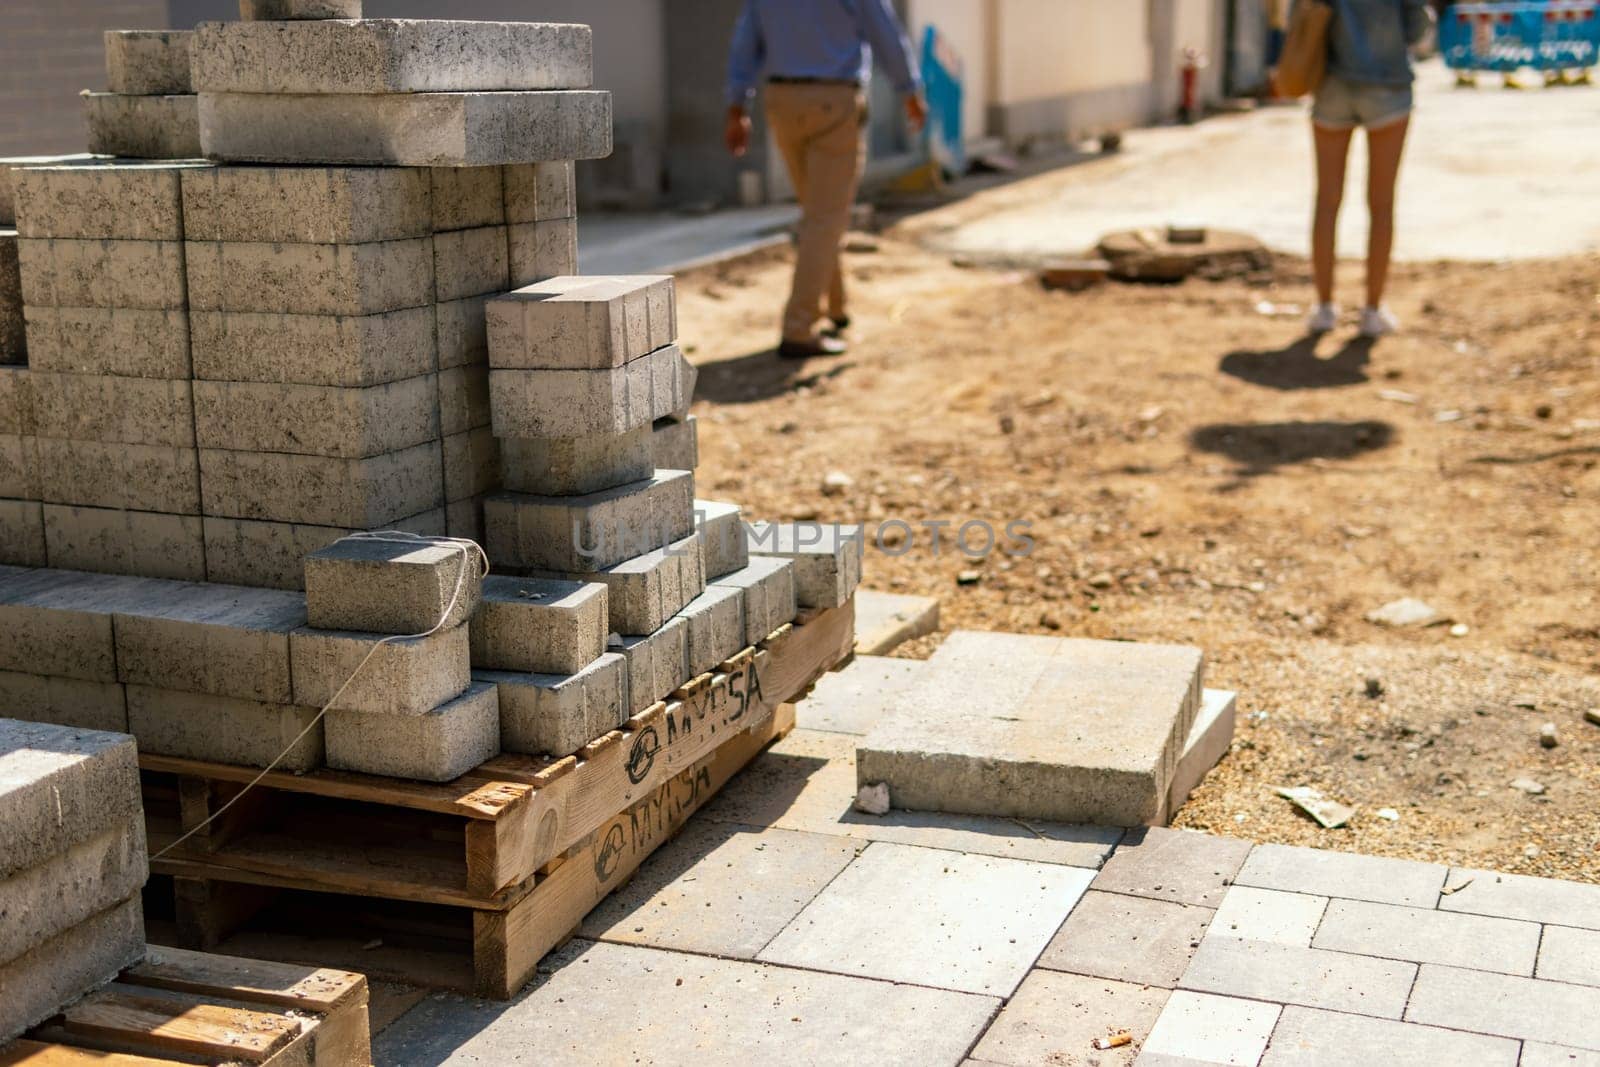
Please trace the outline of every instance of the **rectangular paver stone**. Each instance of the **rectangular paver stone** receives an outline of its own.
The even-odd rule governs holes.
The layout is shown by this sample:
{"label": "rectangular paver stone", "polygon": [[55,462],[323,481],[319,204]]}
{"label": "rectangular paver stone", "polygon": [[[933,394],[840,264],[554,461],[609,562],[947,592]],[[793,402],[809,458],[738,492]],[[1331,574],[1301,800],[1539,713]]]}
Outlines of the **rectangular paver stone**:
{"label": "rectangular paver stone", "polygon": [[[696,526],[700,530],[706,559],[704,565],[708,579],[719,578],[748,566],[750,554],[746,539],[746,527],[742,519],[742,511],[738,504],[700,500],[695,500]],[[796,569],[797,599],[800,574]]]}
{"label": "rectangular paver stone", "polygon": [[0,721],[0,878],[9,878],[103,832],[143,816],[134,739],[128,735],[4,719]]}
{"label": "rectangular paver stone", "polygon": [[1255,848],[1235,878],[1238,884],[1430,909],[1438,902],[1446,871],[1442,866],[1410,861],[1266,843]]}
{"label": "rectangular paver stone", "polygon": [[202,504],[207,516],[365,529],[381,527],[440,508],[444,503],[442,452],[437,444],[430,441],[401,451],[360,459],[209,449],[200,449]]}
{"label": "rectangular paver stone", "polygon": [[144,578],[84,573],[53,568],[36,570],[20,569],[0,573],[0,669],[103,682],[118,682],[112,616],[116,610],[146,602],[164,583]]}
{"label": "rectangular paver stone", "polygon": [[499,489],[499,442],[489,427],[478,427],[473,429],[446,436],[442,441],[445,493],[447,502],[452,503],[463,500],[470,500]]}
{"label": "rectangular paver stone", "polygon": [[419,634],[438,628],[454,628],[466,622],[477,608],[482,584],[482,561],[478,552],[464,545],[433,543],[380,535],[347,537],[306,557],[305,608],[309,625],[317,629],[362,631],[387,634]]}
{"label": "rectangular paver stone", "polygon": [[0,157],[0,229],[14,227],[16,220],[13,177],[17,169],[34,166],[85,165],[93,161],[110,162],[114,161],[84,153],[61,155],[14,157]]}
{"label": "rectangular paver stone", "polygon": [[423,306],[365,316],[297,315],[268,312],[193,311],[188,315],[187,334],[192,350],[194,378],[227,382],[264,382],[351,387],[374,386],[429,374],[436,363],[435,316],[433,307]]}
{"label": "rectangular paver stone", "polygon": [[139,894],[148,876],[144,819],[135,817],[64,849],[39,864],[0,880],[0,913],[7,920],[0,927],[0,967],[101,912]]}
{"label": "rectangular paver stone", "polygon": [[1292,1006],[1284,1008],[1261,1067],[1336,1067],[1356,1063],[1429,1064],[1471,1064],[1475,1067],[1517,1067],[1519,1049],[1514,1041],[1438,1028]]}
{"label": "rectangular paver stone", "polygon": [[457,698],[419,715],[398,716],[350,711],[331,710],[325,720],[328,765],[339,769],[428,781],[450,781],[500,752],[500,719],[497,688],[489,684],[474,684]]}
{"label": "rectangular paver stone", "polygon": [[694,371],[677,346],[672,344],[615,369],[495,369],[490,372],[492,414],[497,437],[580,437],[596,434],[617,435],[652,425],[656,418],[686,406],[692,396]]}
{"label": "rectangular paver stone", "polygon": [[1227,997],[1179,991],[1172,994],[1146,1040],[1138,1063],[1150,1067],[1201,1067],[1205,1065],[1226,1065],[1230,1067],[1253,1067],[1258,1061],[1279,1016],[1279,1005]]}
{"label": "rectangular paver stone", "polygon": [[143,958],[145,947],[143,915],[139,897],[135,896],[77,925],[10,962],[0,966],[0,1043],[57,1013],[67,1004],[114,978],[124,968]]}
{"label": "rectangular paver stone", "polygon": [[437,167],[428,169],[432,206],[432,227],[435,233],[491,226],[503,226],[507,220],[505,168],[494,166],[475,167]]}
{"label": "rectangular paver stone", "polygon": [[18,232],[22,237],[178,241],[184,238],[185,220],[182,209],[181,180],[186,172],[205,173],[212,165],[198,161],[182,161],[96,160],[80,163],[18,169],[12,182],[16,205]]}
{"label": "rectangular paver stone", "polygon": [[191,71],[191,47],[194,35],[192,30],[110,30],[103,33],[108,90],[115,93],[141,95],[187,94],[192,92]]}
{"label": "rectangular paver stone", "polygon": [[184,250],[189,301],[196,310],[353,316],[377,314],[429,304],[434,300],[432,237],[348,244],[187,241]]}
{"label": "rectangular paver stone", "polygon": [[620,638],[610,646],[612,651],[623,656],[626,662],[628,678],[628,714],[633,715],[668,697],[692,677],[688,663],[689,625],[686,619],[675,616],[652,634]]}
{"label": "rectangular paver stone", "polygon": [[1410,1021],[1499,1036],[1539,1041],[1600,1052],[1600,1013],[1595,1012],[1596,994],[1592,987],[1434,965],[1422,965],[1404,1018]]}
{"label": "rectangular paver stone", "polygon": [[407,166],[471,166],[601,158],[611,153],[612,125],[610,93],[583,91],[441,92],[370,95],[199,93],[200,142],[206,157],[221,160],[290,163],[381,164]]}
{"label": "rectangular paver stone", "polygon": [[1180,984],[1188,990],[1294,1004],[1399,1020],[1417,971],[1416,964],[1259,941],[1209,937],[1202,942]]}
{"label": "rectangular paver stone", "polygon": [[1121,1029],[1129,1030],[1135,1043],[1124,1048],[1096,1053],[1100,1067],[1130,1067],[1168,999],[1168,990],[1042,970],[1031,971],[975,1048],[973,1064],[1066,1064],[1082,1058],[1093,1042]]}
{"label": "rectangular paver stone", "polygon": [[574,166],[570,160],[543,163],[510,165],[503,168],[505,222],[513,224],[572,218],[577,215]]}
{"label": "rectangular paver stone", "polygon": [[710,671],[746,646],[747,632],[744,617],[744,592],[736,588],[724,586],[709,586],[706,591],[687,604],[678,616],[688,625],[687,656],[689,676],[693,677]]}
{"label": "rectangular paver stone", "polygon": [[1535,923],[1349,900],[1332,899],[1312,943],[1313,947],[1397,959],[1532,976],[1540,944],[1540,930]]}
{"label": "rectangular paver stone", "polygon": [[608,587],[609,624],[611,632],[627,635],[646,635],[654,632],[705,589],[698,533],[685,539],[602,570],[586,572],[554,572],[541,576],[602,583]]}
{"label": "rectangular paver stone", "polygon": [[500,688],[500,744],[504,751],[559,756],[569,755],[606,733],[617,728],[627,719],[628,682],[625,659],[616,653],[605,653],[572,675],[474,671],[474,681]]}
{"label": "rectangular paver stone", "polygon": [[303,20],[318,19],[361,19],[363,10],[362,0],[239,0],[240,16],[245,21]]}
{"label": "rectangular paver stone", "polygon": [[[1211,926],[1212,936],[1218,937],[1265,941],[1300,947],[1309,947],[1329,904],[1330,898],[1235,885],[1226,889]],[[1340,948],[1335,943],[1317,947]],[[1388,956],[1393,953],[1373,953]]]}
{"label": "rectangular paver stone", "polygon": [[190,241],[260,242],[355,244],[425,237],[432,231],[429,171],[416,168],[327,166],[212,166],[185,174],[182,188],[184,232]]}
{"label": "rectangular paver stone", "polygon": [[1600,986],[1600,931],[1578,929],[1551,925],[1545,927],[1540,945],[1536,974],[1538,978],[1592,986]]}
{"label": "rectangular paver stone", "polygon": [[642,426],[626,433],[563,438],[502,438],[500,450],[501,484],[509,491],[549,496],[576,496],[611,489],[650,478],[656,469],[690,469],[665,467],[655,461],[651,428]]}
{"label": "rectangular paver stone", "polygon": [[487,311],[491,364],[498,369],[602,369],[619,367],[677,341],[674,287],[672,276],[642,275],[638,276],[558,276],[531,284],[490,300]]}
{"label": "rectangular paver stone", "polygon": [[607,568],[688,536],[694,530],[693,473],[668,471],[658,472],[648,480],[577,497],[545,497],[499,493],[485,500],[486,535],[491,558],[514,566],[564,571]]}
{"label": "rectangular paver stone", "polygon": [[921,673],[924,666],[923,661],[858,654],[845,667],[823,675],[796,708],[797,724],[802,729],[860,736],[868,733]]}
{"label": "rectangular paver stone", "polygon": [[441,370],[438,381],[441,433],[451,435],[490,424],[490,383],[488,367],[480,363]]}
{"label": "rectangular paver stone", "polygon": [[183,243],[175,240],[112,240],[65,238],[20,238],[17,243],[23,300],[28,305],[64,307],[118,307],[142,309],[181,309],[187,305]]}
{"label": "rectangular paver stone", "polygon": [[89,134],[87,147],[93,154],[140,159],[176,160],[198,159],[203,156],[197,96],[188,94],[144,95],[86,92],[82,95]]}
{"label": "rectangular paver stone", "polygon": [[33,306],[24,310],[30,365],[37,371],[159,379],[187,379],[192,375],[190,314],[180,309]]}
{"label": "rectangular paver stone", "polygon": [[191,386],[190,381],[35,372],[29,373],[33,415],[38,436],[62,439],[187,448],[195,447]]}
{"label": "rectangular paver stone", "polygon": [[124,687],[119,683],[0,670],[0,717],[86,729],[129,732]]}
{"label": "rectangular paver stone", "polygon": [[503,292],[509,285],[508,237],[505,225],[490,225],[477,228],[435,232],[433,238],[436,297],[440,302]]}
{"label": "rectangular paver stone", "polygon": [[692,470],[698,467],[699,454],[698,450],[697,417],[690,415],[680,419],[672,417],[656,420],[652,432],[652,450],[655,467]]}
{"label": "rectangular paver stone", "polygon": [[202,581],[207,577],[201,517],[115,509],[46,504],[41,509],[47,553],[51,567],[187,581]]}
{"label": "rectangular paver stone", "polygon": [[794,561],[797,603],[804,608],[830,608],[839,606],[849,599],[860,582],[865,540],[861,526],[817,523],[793,523],[789,524],[751,523],[747,532],[748,551],[753,555],[786,558]]}
{"label": "rectangular paver stone", "polygon": [[334,707],[341,710],[395,716],[416,716],[425,714],[462,694],[470,683],[470,658],[467,627],[460,626],[426,637],[383,640],[383,634],[303,629],[290,634],[295,703],[321,708],[345,687]]}
{"label": "rectangular paver stone", "polygon": [[432,374],[365,388],[272,383],[197,381],[193,383],[195,434],[199,447],[361,459],[401,450],[439,438],[438,383]]}
{"label": "rectangular paver stone", "polygon": [[1236,723],[1237,695],[1229,691],[1207,689],[1203,691],[1201,704],[1170,783],[1167,804],[1169,818],[1174,815],[1213,767],[1230,751]]}
{"label": "rectangular paver stone", "polygon": [[576,674],[605,652],[608,629],[608,590],[600,584],[491,575],[482,582],[482,600],[470,623],[472,665],[476,668],[560,675]]}
{"label": "rectangular paver stone", "polygon": [[[346,526],[341,527],[207,516],[203,520],[208,581],[294,590],[304,588],[304,557],[356,531]],[[441,507],[423,513],[384,524],[385,528],[431,536],[446,535],[446,514]]]}
{"label": "rectangular paver stone", "polygon": [[36,501],[16,500],[0,500],[0,564],[8,564],[41,567],[47,563],[43,516],[43,505]]}
{"label": "rectangular paver stone", "polygon": [[575,218],[566,218],[508,225],[508,254],[511,287],[514,289],[554,277],[575,275],[578,271],[577,226]]}
{"label": "rectangular paver stone", "polygon": [[1596,885],[1480,870],[1452,868],[1447,883],[1455,891],[1438,899],[1440,910],[1498,916],[1596,930],[1600,930],[1600,885]]}
{"label": "rectangular paver stone", "polygon": [[322,724],[317,722],[318,708],[129,684],[127,696],[129,731],[136,737],[141,751],[199,760],[299,772],[322,766],[324,749]]}
{"label": "rectangular paver stone", "polygon": [[167,582],[154,586],[147,600],[120,610],[113,617],[120,682],[282,703],[293,700],[290,676],[289,634],[306,623],[304,598],[284,591],[200,583]]}
{"label": "rectangular paver stone", "polygon": [[388,94],[585,89],[592,83],[592,32],[588,26],[574,24],[373,18],[356,21],[255,21],[202,23],[194,44],[193,82],[197,91],[263,94]]}
{"label": "rectangular paver stone", "polygon": [[1211,909],[1119,894],[1090,891],[1085,894],[1039,959],[1039,967],[1165,988],[1177,986],[1212,918]]}
{"label": "rectangular paver stone", "polygon": [[708,585],[736,588],[742,592],[745,623],[745,641],[747,645],[757,645],[784,624],[792,621],[798,612],[794,590],[793,563],[787,559],[754,557],[738,571],[707,581]]}

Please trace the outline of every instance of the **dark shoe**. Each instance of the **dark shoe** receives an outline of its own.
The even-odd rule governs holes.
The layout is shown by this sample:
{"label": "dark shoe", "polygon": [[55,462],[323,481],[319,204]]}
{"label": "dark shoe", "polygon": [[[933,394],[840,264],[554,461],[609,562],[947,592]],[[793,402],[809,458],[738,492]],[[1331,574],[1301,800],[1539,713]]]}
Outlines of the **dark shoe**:
{"label": "dark shoe", "polygon": [[778,357],[786,359],[803,359],[828,356],[838,356],[844,354],[848,348],[845,342],[836,338],[819,336],[805,341],[782,341],[777,350]]}
{"label": "dark shoe", "polygon": [[849,329],[852,319],[848,316],[841,316],[839,317],[830,317],[831,330],[827,332],[836,337]]}

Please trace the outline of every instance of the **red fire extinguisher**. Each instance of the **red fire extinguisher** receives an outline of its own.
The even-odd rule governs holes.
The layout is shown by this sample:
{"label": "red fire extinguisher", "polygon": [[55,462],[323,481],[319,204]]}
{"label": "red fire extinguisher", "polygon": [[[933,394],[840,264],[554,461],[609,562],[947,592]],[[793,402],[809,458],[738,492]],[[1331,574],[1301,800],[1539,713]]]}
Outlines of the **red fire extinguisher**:
{"label": "red fire extinguisher", "polygon": [[1191,124],[1197,121],[1201,114],[1199,78],[1200,71],[1207,65],[1207,61],[1198,48],[1186,47],[1183,51],[1183,62],[1180,69],[1181,89],[1180,118],[1183,123]]}

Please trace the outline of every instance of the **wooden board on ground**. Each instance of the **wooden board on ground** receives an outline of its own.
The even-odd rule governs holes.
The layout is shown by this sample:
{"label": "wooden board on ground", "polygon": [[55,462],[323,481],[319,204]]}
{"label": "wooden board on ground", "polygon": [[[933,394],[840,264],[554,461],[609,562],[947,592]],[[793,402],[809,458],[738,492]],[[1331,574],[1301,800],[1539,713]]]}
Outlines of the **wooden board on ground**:
{"label": "wooden board on ground", "polygon": [[183,1063],[222,1064],[246,1063],[280,1067],[369,1067],[371,1062],[366,980],[363,974],[206,954],[151,945],[145,960],[18,1040],[0,1048],[0,1067],[150,1067]]}

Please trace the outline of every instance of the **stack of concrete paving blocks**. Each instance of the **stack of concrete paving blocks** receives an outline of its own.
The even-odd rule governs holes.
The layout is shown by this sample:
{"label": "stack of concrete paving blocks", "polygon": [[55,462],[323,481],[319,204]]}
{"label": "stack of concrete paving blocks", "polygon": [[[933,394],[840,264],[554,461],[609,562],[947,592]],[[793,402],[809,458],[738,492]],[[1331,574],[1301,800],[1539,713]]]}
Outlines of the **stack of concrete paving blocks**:
{"label": "stack of concrete paving blocks", "polygon": [[84,92],[90,151],[107,155],[151,159],[192,159],[200,157],[198,96],[193,93],[190,73],[193,32],[170,30],[142,30],[138,31],[108,31],[104,37],[108,92]]}
{"label": "stack of concrete paving blocks", "polygon": [[840,606],[850,599],[861,582],[865,539],[861,526],[803,522],[790,524],[751,523],[742,530],[749,554],[757,558],[789,559],[794,563],[795,598],[800,608],[828,609]]}
{"label": "stack of concrete paving blocks", "polygon": [[59,1011],[142,958],[145,940],[139,893],[148,874],[144,824],[134,741],[126,735],[0,719],[0,917],[0,1045]]}
{"label": "stack of concrete paving blocks", "polygon": [[330,708],[324,721],[328,764],[339,769],[433,781],[449,781],[498,753],[502,744],[497,685],[471,678],[469,622],[481,599],[482,576],[478,554],[459,545],[351,537],[310,555],[306,561],[306,606],[309,625],[289,635],[295,697],[308,705]]}
{"label": "stack of concrete paving blocks", "polygon": [[657,420],[654,425],[652,439],[655,465],[659,468],[670,469],[697,469],[699,457],[696,416],[681,412]]}

